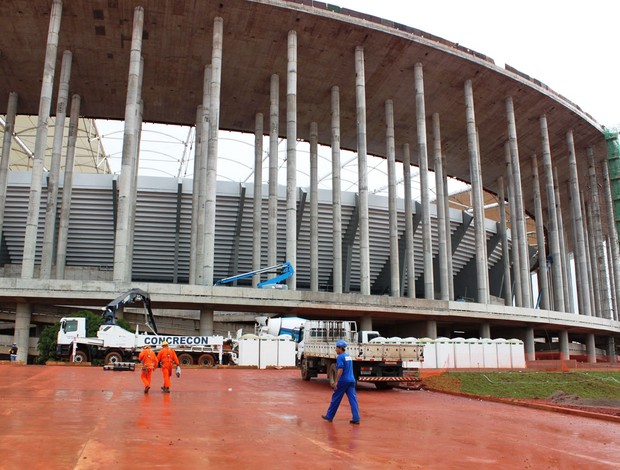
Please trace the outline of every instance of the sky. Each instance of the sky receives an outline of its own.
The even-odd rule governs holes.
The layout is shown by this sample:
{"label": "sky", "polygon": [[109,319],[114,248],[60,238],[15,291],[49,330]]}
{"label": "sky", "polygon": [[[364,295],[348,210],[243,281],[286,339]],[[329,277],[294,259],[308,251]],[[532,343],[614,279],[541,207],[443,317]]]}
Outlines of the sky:
{"label": "sky", "polygon": [[[605,127],[620,127],[620,99],[618,93],[620,65],[617,55],[617,24],[620,19],[620,0],[520,0],[516,2],[497,0],[329,0],[333,4],[408,25],[459,44],[492,58],[500,68],[506,63],[524,73],[539,80],[574,103]],[[193,136],[189,128],[146,124],[143,129],[140,162],[140,174],[192,178]],[[221,132],[218,165],[218,179],[248,183],[253,180],[253,137]],[[122,124],[97,121],[113,171],[118,172],[120,168],[122,141]],[[370,161],[369,190],[378,194],[386,194],[385,160]],[[329,150],[322,147],[319,151],[319,188],[331,188]],[[353,157],[343,172],[343,191],[355,190],[357,170]],[[302,172],[298,178],[298,185],[302,187],[308,184],[301,162],[306,161],[307,145],[300,142],[298,164]],[[286,165],[282,163],[280,181],[286,181]],[[285,141],[280,144],[280,159],[285,159]],[[232,154],[239,164],[231,164]],[[263,176],[268,175],[265,162]]]}

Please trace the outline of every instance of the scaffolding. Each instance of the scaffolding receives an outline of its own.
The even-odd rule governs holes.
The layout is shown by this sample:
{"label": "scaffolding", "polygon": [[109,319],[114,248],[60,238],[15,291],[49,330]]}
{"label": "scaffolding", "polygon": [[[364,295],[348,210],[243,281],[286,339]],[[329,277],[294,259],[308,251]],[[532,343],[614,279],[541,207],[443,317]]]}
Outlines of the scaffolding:
{"label": "scaffolding", "polygon": [[618,138],[618,129],[609,129],[605,131],[605,137],[607,145],[607,151],[609,174],[611,193],[612,197],[616,229],[620,234],[620,144]]}

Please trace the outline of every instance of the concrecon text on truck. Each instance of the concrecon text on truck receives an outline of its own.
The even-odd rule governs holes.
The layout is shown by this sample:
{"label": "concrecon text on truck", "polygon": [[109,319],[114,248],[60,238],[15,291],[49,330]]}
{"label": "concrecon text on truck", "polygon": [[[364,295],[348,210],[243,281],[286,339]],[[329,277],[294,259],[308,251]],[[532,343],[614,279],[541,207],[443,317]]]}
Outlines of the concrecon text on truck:
{"label": "concrecon text on truck", "polygon": [[[57,339],[57,353],[60,357],[77,362],[84,362],[101,359],[107,364],[111,364],[137,360],[137,356],[144,345],[149,345],[158,350],[165,340],[176,351],[181,365],[189,365],[196,364],[206,366],[213,366],[219,363],[237,363],[236,351],[224,350],[224,338],[220,336],[183,336],[158,334],[156,323],[151,308],[150,295],[139,289],[132,289],[108,304],[102,315],[105,320],[99,329],[96,337],[87,337],[86,317],[62,317]],[[135,334],[116,325],[116,312],[130,304],[143,304],[145,311],[145,325],[152,333],[139,333],[137,326]]]}
{"label": "concrecon text on truck", "polygon": [[335,383],[337,372],[335,344],[337,340],[343,339],[348,343],[347,352],[353,360],[353,367],[354,375],[357,381],[374,383],[378,389],[389,389],[399,382],[408,382],[416,379],[411,376],[405,376],[403,372],[403,361],[419,361],[422,354],[422,347],[405,341],[389,340],[382,338],[377,331],[357,331],[357,326],[355,321],[325,320],[309,320],[305,322],[303,339],[298,348],[298,360],[301,370],[301,376],[303,380],[308,380],[326,372],[331,386]]}

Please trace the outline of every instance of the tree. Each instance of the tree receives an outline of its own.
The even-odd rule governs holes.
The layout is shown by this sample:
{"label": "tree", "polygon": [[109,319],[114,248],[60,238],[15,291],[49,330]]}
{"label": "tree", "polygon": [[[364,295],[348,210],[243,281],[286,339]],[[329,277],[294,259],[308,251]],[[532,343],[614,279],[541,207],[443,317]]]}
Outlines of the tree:
{"label": "tree", "polygon": [[[39,342],[37,347],[39,352],[37,363],[44,364],[49,360],[58,360],[59,358],[56,353],[57,347],[57,337],[60,326],[59,321],[54,324],[46,327],[42,332],[39,338]],[[81,310],[71,316],[76,317],[84,317],[88,320],[86,321],[87,333],[87,337],[96,337],[99,328],[103,323],[103,318],[99,315],[87,310]],[[123,319],[116,319],[117,325],[129,331],[132,331],[129,323]]]}

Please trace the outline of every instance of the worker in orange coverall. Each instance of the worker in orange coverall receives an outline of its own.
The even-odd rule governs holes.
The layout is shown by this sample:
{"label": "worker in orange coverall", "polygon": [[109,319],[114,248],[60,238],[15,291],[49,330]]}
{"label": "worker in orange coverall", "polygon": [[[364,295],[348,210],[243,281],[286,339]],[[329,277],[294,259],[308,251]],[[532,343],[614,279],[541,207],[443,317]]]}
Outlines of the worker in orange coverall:
{"label": "worker in orange coverall", "polygon": [[152,373],[154,369],[158,365],[157,355],[151,349],[149,345],[144,345],[142,350],[139,355],[138,359],[142,364],[142,368],[141,379],[144,385],[144,394],[148,393],[151,385]]}
{"label": "worker in orange coverall", "polygon": [[170,393],[170,378],[172,374],[173,367],[179,364],[178,358],[174,350],[169,347],[168,342],[164,341],[162,344],[163,348],[158,352],[157,359],[158,363],[162,369],[164,384],[161,390],[165,393]]}

